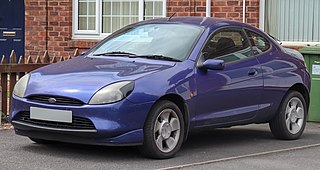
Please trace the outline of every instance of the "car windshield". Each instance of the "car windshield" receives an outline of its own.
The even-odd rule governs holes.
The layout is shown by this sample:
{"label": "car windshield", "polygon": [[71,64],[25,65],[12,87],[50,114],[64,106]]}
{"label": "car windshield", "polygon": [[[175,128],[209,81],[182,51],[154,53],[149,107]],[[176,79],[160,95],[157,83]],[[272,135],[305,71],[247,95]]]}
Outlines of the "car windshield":
{"label": "car windshield", "polygon": [[136,26],[111,38],[107,40],[91,52],[90,55],[121,56],[141,57],[155,59],[160,59],[176,61],[181,61],[185,60],[192,49],[195,43],[198,39],[203,30],[201,27],[189,25],[181,24],[148,24]]}

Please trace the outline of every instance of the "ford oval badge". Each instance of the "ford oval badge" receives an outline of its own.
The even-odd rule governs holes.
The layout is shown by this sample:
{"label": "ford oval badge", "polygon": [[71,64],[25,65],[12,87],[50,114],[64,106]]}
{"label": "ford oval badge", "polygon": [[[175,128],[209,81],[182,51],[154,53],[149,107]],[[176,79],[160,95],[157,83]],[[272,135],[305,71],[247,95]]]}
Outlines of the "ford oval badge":
{"label": "ford oval badge", "polygon": [[57,100],[54,98],[49,98],[48,101],[50,103],[55,103]]}

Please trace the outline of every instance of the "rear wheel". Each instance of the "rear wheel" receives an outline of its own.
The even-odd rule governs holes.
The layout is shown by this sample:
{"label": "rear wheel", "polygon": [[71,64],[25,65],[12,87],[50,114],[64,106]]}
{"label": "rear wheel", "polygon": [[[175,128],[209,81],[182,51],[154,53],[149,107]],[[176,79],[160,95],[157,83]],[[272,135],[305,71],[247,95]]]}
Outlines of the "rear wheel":
{"label": "rear wheel", "polygon": [[269,124],[271,131],[276,138],[283,139],[298,139],[302,134],[304,130],[306,124],[307,110],[306,103],[304,97],[299,92],[295,91],[289,91],[287,95],[283,100],[280,106],[279,111],[279,112],[273,119]]}
{"label": "rear wheel", "polygon": [[180,110],[177,105],[170,101],[163,100],[165,101],[160,101],[155,104],[151,110],[145,124],[144,129],[144,143],[140,150],[141,150],[142,154],[148,157],[160,159],[171,158],[177,153],[181,146],[183,141],[184,127],[184,122],[182,114]]}

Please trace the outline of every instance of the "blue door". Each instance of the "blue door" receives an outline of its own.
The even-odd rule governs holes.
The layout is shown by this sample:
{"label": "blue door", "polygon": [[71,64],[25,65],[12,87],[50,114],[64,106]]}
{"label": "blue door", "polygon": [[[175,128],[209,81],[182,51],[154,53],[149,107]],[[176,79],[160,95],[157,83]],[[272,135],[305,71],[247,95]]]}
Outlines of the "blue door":
{"label": "blue door", "polygon": [[259,110],[259,105],[261,102],[263,83],[261,67],[250,46],[245,34],[240,27],[222,29],[213,34],[202,51],[202,55],[198,63],[210,59],[215,59],[224,60],[225,64],[225,68],[222,70],[203,70],[199,69],[196,71],[197,93],[197,112],[196,121],[198,126],[209,126],[230,125],[253,120]]}
{"label": "blue door", "polygon": [[11,50],[15,50],[17,57],[20,56],[24,56],[24,20],[25,22],[24,15],[25,17],[24,12],[25,12],[24,7],[24,1],[22,0],[1,0],[0,9],[0,56],[5,55],[5,56],[8,62]]}

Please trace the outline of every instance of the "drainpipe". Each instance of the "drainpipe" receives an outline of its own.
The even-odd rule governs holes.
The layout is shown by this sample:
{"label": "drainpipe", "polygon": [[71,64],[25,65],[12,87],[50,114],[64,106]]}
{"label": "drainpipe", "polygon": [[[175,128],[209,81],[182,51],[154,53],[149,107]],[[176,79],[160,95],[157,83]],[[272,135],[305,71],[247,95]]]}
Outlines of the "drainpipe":
{"label": "drainpipe", "polygon": [[144,10],[145,12],[144,7],[144,2],[145,4],[144,0],[139,0],[139,14],[143,14],[141,15],[139,15],[139,21],[143,21],[144,19]]}
{"label": "drainpipe", "polygon": [[246,0],[243,0],[243,23],[246,23]]}
{"label": "drainpipe", "polygon": [[45,40],[46,44],[46,48],[45,46],[46,50],[48,50],[48,38],[49,40],[48,33],[48,0],[46,0],[46,28],[45,26],[46,34],[46,42]]}
{"label": "drainpipe", "polygon": [[260,5],[259,20],[259,28],[264,31],[265,20],[264,16],[265,18],[265,9],[266,11],[265,6],[266,1],[264,0],[260,0]]}
{"label": "drainpipe", "polygon": [[206,0],[206,17],[211,17],[211,0]]}

